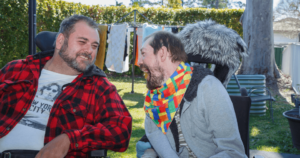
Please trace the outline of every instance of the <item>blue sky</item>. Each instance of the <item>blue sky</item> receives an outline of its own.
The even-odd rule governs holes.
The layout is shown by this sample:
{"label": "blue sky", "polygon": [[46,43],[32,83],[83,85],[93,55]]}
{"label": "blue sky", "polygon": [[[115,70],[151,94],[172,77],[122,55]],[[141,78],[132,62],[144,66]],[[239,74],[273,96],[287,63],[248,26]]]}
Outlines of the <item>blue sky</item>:
{"label": "blue sky", "polygon": [[[79,2],[83,4],[92,5],[96,5],[98,4],[103,6],[107,6],[114,5],[116,4],[116,0],[64,0],[65,1],[78,3]],[[130,2],[130,0],[117,0],[120,4],[121,1],[124,5],[128,6]],[[273,8],[277,6],[277,5],[280,0],[274,0],[273,4],[274,2]],[[246,0],[229,0],[232,2],[236,1],[240,1],[244,3],[246,3]]]}

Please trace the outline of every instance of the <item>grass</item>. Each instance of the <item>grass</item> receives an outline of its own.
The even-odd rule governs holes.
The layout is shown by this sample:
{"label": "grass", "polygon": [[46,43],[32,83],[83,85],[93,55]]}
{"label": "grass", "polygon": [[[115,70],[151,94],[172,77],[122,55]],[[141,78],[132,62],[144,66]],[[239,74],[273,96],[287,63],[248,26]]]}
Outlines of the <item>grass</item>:
{"label": "grass", "polygon": [[272,123],[268,109],[265,116],[250,116],[250,138],[249,136],[250,143],[250,149],[262,150],[271,152],[286,153],[296,154],[300,154],[300,151],[293,147],[291,134],[288,121],[282,114],[285,111],[291,110],[294,106],[293,104],[289,103],[289,101],[285,98],[281,96],[276,96],[276,102],[273,102],[273,106],[274,112],[273,117],[274,119],[274,123]]}
{"label": "grass", "polygon": [[136,144],[145,133],[144,128],[144,124],[145,114],[143,109],[143,105],[145,97],[147,90],[145,83],[145,79],[141,78],[135,78],[134,85],[134,94],[131,94],[132,88],[132,82],[131,78],[127,77],[125,78],[119,77],[115,77],[113,78],[109,78],[109,79],[116,87],[119,94],[122,98],[129,111],[133,118],[132,129],[132,133],[129,145],[129,147],[126,151],[122,153],[110,151],[108,151],[108,156],[111,158],[132,158],[136,157]]}
{"label": "grass", "polygon": [[[292,142],[291,134],[288,123],[287,119],[283,117],[282,113],[293,108],[293,105],[287,101],[284,97],[276,96],[276,102],[273,102],[274,114],[274,124],[271,121],[268,109],[265,116],[250,116],[250,149],[261,150],[273,152],[285,153],[300,154],[300,151],[293,147]],[[110,77],[109,79],[117,88],[119,94],[123,99],[133,118],[132,134],[130,139],[129,148],[123,153],[108,151],[108,156],[111,158],[132,158],[136,157],[136,153],[135,146],[138,140],[145,134],[144,129],[144,119],[145,115],[143,110],[143,106],[145,95],[147,90],[144,78],[135,78],[134,87],[134,94],[131,94],[132,86],[132,82],[131,78],[127,77]]]}

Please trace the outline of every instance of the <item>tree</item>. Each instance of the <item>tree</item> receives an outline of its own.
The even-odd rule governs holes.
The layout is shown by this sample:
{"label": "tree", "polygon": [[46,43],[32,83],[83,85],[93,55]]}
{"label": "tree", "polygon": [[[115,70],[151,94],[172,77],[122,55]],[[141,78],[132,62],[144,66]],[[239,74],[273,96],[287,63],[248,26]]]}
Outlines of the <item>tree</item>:
{"label": "tree", "polygon": [[227,8],[228,0],[201,0],[202,2],[202,6],[206,8],[217,8],[215,9],[223,8]]}
{"label": "tree", "polygon": [[273,29],[273,0],[247,0],[246,5],[246,9],[244,13],[242,21],[243,25],[243,36],[244,40],[248,46],[249,56],[242,61],[242,64],[240,69],[239,74],[251,74],[249,75],[258,74],[264,74],[266,77],[267,85],[273,85],[277,83],[277,79],[281,77],[280,76],[278,69],[275,62],[274,48]]}
{"label": "tree", "polygon": [[162,4],[161,0],[155,0],[157,1],[149,0],[131,0],[131,1],[130,5],[133,6],[134,4],[138,4],[138,6],[143,7],[146,5],[151,5],[149,6],[157,5],[161,5]]}
{"label": "tree", "polygon": [[274,9],[274,14],[275,20],[280,20],[280,19],[288,17],[300,19],[300,1],[298,0],[281,0],[278,4],[275,10]]}
{"label": "tree", "polygon": [[141,7],[145,7],[143,6],[148,5],[152,6],[155,5],[163,6],[171,8],[180,8],[183,6],[192,7],[196,7],[213,8],[217,8],[215,9],[222,8],[227,8],[227,5],[231,4],[227,1],[229,0],[131,0],[130,6],[134,6],[132,5],[137,4]]}
{"label": "tree", "polygon": [[182,6],[182,0],[168,0],[168,2],[167,7],[172,8],[181,8]]}
{"label": "tree", "polygon": [[156,5],[163,6],[171,8],[181,8],[182,6],[182,0],[159,0],[153,1],[155,0],[131,0],[130,6],[137,5],[137,3],[140,7],[144,7],[145,5],[149,5],[151,6]]}
{"label": "tree", "polygon": [[183,0],[183,2],[182,2],[184,6],[186,6],[190,8],[199,7],[197,6],[202,6],[201,3],[202,5],[202,0]]}
{"label": "tree", "polygon": [[123,5],[123,2],[118,3],[118,1],[116,1],[116,6],[120,6]]}
{"label": "tree", "polygon": [[228,8],[245,8],[246,4],[240,1],[236,1],[234,2],[228,3]]}

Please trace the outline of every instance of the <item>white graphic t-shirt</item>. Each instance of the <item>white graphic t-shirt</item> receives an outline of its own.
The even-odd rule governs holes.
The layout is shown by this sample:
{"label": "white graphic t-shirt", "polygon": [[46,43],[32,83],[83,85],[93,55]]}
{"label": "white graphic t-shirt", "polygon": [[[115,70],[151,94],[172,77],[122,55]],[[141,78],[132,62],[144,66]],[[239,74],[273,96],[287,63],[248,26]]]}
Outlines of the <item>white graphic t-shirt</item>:
{"label": "white graphic t-shirt", "polygon": [[40,150],[44,145],[44,141],[45,131],[51,109],[55,101],[62,91],[62,86],[73,81],[77,76],[73,76],[56,73],[45,69],[43,69],[40,76],[38,86],[38,90],[32,103],[30,108],[25,115],[21,120],[7,135],[0,139],[0,152],[7,150],[19,149],[36,150]]}

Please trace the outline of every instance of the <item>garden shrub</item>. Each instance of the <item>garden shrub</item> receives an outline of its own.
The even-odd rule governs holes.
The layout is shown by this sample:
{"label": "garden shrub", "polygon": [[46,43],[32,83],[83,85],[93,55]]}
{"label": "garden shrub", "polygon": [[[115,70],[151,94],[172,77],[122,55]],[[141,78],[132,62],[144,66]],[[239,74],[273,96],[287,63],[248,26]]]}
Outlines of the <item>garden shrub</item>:
{"label": "garden shrub", "polygon": [[[80,14],[91,17],[97,22],[101,24],[111,24],[117,22],[122,17],[136,9],[155,24],[168,25],[178,25],[183,26],[190,23],[194,23],[201,20],[207,19],[211,19],[230,28],[237,31],[242,37],[242,28],[238,21],[244,10],[240,9],[217,9],[195,8],[175,9],[162,7],[158,8],[127,7],[125,6],[110,6],[106,7],[98,5],[89,6],[78,3],[72,3],[55,0],[37,0],[37,7],[36,11],[37,15],[36,21],[37,21],[36,33],[43,31],[58,31],[60,22],[67,17],[74,14]],[[15,59],[23,59],[29,54],[28,49],[28,0],[0,0],[0,46],[1,44],[0,53],[0,69],[7,63]],[[134,14],[132,13],[119,22],[134,22]],[[137,14],[136,19],[136,23],[144,23],[148,21],[138,14]],[[143,74],[137,67],[135,70],[135,74]],[[131,70],[125,74],[131,75]],[[131,40],[131,46],[133,41]]]}

